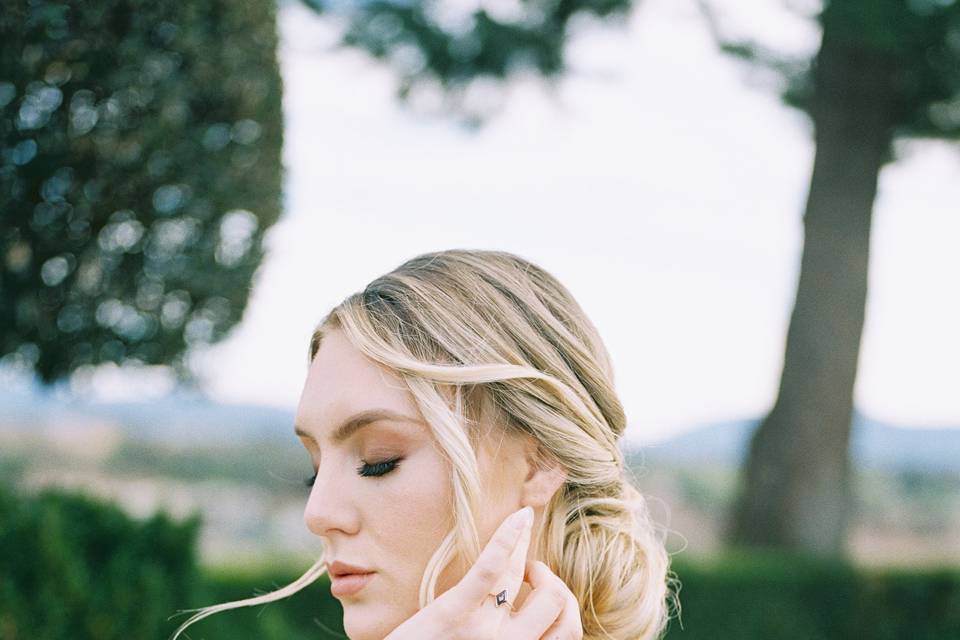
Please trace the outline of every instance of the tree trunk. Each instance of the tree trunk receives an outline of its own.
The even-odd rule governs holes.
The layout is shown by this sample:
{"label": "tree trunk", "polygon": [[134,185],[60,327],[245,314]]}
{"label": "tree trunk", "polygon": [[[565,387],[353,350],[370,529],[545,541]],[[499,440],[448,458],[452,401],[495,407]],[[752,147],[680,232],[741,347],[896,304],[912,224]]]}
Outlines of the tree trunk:
{"label": "tree trunk", "polygon": [[814,95],[811,109],[815,130],[816,153],[804,219],[804,245],[796,299],[788,329],[781,382],[775,406],[754,433],[729,531],[731,544],[785,549],[821,556],[838,556],[844,554],[850,502],[849,446],[854,386],[865,311],[871,218],[880,168],[889,160],[894,114],[893,61],[881,54],[843,42],[825,20],[822,45],[816,59]]}

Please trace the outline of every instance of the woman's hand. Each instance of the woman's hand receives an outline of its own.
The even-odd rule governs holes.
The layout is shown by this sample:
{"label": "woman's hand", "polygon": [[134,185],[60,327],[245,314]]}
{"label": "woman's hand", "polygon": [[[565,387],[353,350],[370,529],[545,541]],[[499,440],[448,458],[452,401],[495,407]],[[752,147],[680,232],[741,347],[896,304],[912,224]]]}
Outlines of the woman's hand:
{"label": "woman's hand", "polygon": [[[542,561],[527,561],[525,576],[533,588],[518,611],[510,615],[501,627],[497,638],[509,639],[518,638],[534,638],[538,640],[582,640],[583,630],[579,604],[574,595],[563,581]],[[542,621],[553,622],[546,630],[537,634],[533,632],[541,628]]]}
{"label": "woman's hand", "polygon": [[[578,602],[565,584],[543,562],[526,562],[532,526],[532,508],[526,507],[508,517],[498,528],[463,579],[393,630],[384,640],[581,640],[582,626]],[[506,589],[508,601],[514,602],[525,577],[533,588],[520,608],[512,613],[507,605],[497,607],[494,594]]]}

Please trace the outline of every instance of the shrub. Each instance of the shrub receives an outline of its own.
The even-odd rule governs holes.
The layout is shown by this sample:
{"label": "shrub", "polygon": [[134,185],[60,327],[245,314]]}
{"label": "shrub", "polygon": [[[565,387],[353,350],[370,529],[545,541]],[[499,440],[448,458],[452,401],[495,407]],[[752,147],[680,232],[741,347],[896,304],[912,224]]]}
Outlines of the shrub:
{"label": "shrub", "polygon": [[[730,553],[713,560],[678,560],[674,567],[681,581],[682,629],[677,619],[672,620],[665,640],[927,640],[960,639],[960,572],[956,569],[928,570],[868,570],[837,562],[822,562],[770,553],[744,552]],[[342,607],[329,593],[329,582],[325,577],[292,598],[260,607],[219,613],[197,624],[197,633],[207,640],[250,637],[260,640],[342,639]],[[270,571],[251,573],[232,570],[206,576],[206,599],[187,606],[194,607],[248,597],[288,583],[297,577],[296,572]],[[333,631],[326,632],[317,621]]]}
{"label": "shrub", "polygon": [[167,618],[184,603],[194,600],[197,581],[195,545],[200,522],[196,516],[178,524],[162,513],[141,522],[131,518],[117,507],[82,495],[58,491],[45,491],[35,496],[19,497],[2,488],[0,495],[0,635],[5,640],[127,640],[133,638],[147,640],[167,638],[176,625]]}
{"label": "shrub", "polygon": [[668,640],[722,639],[727,640],[892,640],[906,638],[913,640],[943,640],[960,637],[960,569],[923,570],[863,569],[845,563],[810,560],[782,554],[740,551],[729,553],[712,561],[685,561],[676,563],[674,569],[681,580],[682,628],[676,619],[671,622]]}

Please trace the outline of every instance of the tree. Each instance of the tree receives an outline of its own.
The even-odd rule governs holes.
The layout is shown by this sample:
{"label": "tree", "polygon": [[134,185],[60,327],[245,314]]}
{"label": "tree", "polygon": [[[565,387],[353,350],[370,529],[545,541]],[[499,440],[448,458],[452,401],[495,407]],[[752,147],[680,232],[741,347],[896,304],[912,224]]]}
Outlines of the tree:
{"label": "tree", "polygon": [[880,169],[895,158],[892,141],[899,137],[958,139],[960,128],[960,4],[947,0],[830,0],[819,15],[823,40],[811,65],[794,65],[747,42],[723,42],[726,51],[782,71],[787,79],[786,103],[804,110],[814,123],[816,152],[804,218],[804,244],[796,299],[787,334],[783,371],[775,405],[753,434],[741,491],[731,518],[730,541],[736,544],[779,547],[824,556],[843,555],[851,503],[849,448],[854,390],[867,291],[871,220]]}
{"label": "tree", "polygon": [[0,13],[0,355],[4,364],[34,371],[44,383],[63,378],[79,367],[104,363],[172,364],[183,375],[186,348],[218,340],[239,320],[247,301],[251,278],[262,257],[262,235],[280,214],[282,121],[280,76],[276,58],[275,5],[269,0],[235,3],[223,0],[171,2],[119,0],[91,3],[48,0],[12,0]]}
{"label": "tree", "polygon": [[484,7],[467,12],[450,2],[371,0],[347,6],[327,0],[303,0],[306,5],[319,12],[345,17],[346,25],[342,44],[359,48],[393,68],[399,77],[399,98],[406,100],[423,88],[439,88],[451,101],[453,110],[468,125],[478,125],[490,114],[482,109],[476,109],[465,99],[472,84],[484,80],[502,81],[520,72],[533,71],[545,78],[559,77],[565,69],[563,53],[569,27],[575,18],[587,16],[612,20],[622,18],[631,7],[632,0],[535,0],[518,3],[516,11],[493,14]]}
{"label": "tree", "polygon": [[[960,4],[954,0],[827,0],[817,18],[823,30],[822,44],[814,60],[790,60],[752,44],[719,38],[723,50],[780,72],[788,80],[783,101],[808,113],[814,123],[816,155],[804,220],[805,236],[799,285],[787,337],[784,367],[776,404],[753,436],[743,489],[733,513],[730,538],[736,544],[779,547],[828,556],[843,553],[849,498],[849,444],[853,393],[865,307],[871,217],[880,168],[894,160],[891,141],[902,136],[956,139],[960,132]],[[578,13],[617,17],[630,9],[630,0],[525,2],[519,14],[498,19],[481,9],[452,23],[440,3],[394,3],[377,0],[350,9],[345,41],[395,65],[401,76],[401,96],[407,96],[418,83],[433,81],[455,95],[476,78],[504,79],[514,70],[532,68],[549,78],[563,71],[563,48],[570,19]],[[324,10],[323,0],[305,0],[309,6]]]}

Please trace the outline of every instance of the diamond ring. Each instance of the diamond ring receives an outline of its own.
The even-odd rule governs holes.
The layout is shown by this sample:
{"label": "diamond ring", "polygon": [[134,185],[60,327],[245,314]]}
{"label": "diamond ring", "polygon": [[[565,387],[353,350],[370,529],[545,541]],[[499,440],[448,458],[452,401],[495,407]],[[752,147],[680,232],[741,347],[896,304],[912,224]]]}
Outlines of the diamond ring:
{"label": "diamond ring", "polygon": [[507,592],[505,589],[496,594],[488,594],[493,595],[496,599],[496,606],[498,607],[504,604],[508,605],[510,607],[511,611],[515,611],[513,604],[508,601],[506,596]]}

